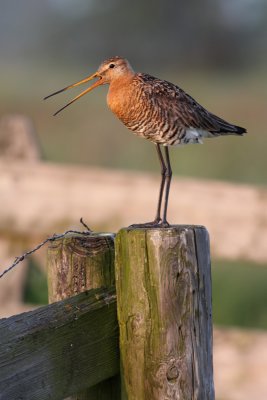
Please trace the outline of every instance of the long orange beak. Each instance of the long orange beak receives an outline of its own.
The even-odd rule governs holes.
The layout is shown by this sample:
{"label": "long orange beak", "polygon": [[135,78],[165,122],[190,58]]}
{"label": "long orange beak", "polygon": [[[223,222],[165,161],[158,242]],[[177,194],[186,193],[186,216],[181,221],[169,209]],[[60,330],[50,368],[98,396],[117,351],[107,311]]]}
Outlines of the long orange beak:
{"label": "long orange beak", "polygon": [[80,85],[96,78],[100,78],[94,84],[85,90],[74,98],[68,103],[60,109],[55,113],[52,115],[56,115],[67,107],[86,94],[98,86],[102,85],[105,82],[102,82],[102,78],[97,72],[87,77],[80,81],[70,85],[47,96],[43,99],[45,100],[66,90]]}

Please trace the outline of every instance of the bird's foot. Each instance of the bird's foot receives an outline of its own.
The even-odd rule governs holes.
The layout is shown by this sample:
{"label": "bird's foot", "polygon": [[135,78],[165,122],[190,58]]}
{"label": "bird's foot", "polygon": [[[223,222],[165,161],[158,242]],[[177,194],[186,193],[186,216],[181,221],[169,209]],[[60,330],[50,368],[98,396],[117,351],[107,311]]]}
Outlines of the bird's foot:
{"label": "bird's foot", "polygon": [[155,219],[154,221],[150,222],[135,224],[130,225],[129,228],[162,228],[160,227],[166,228],[170,226],[170,225],[167,221],[163,221],[160,219]]}
{"label": "bird's foot", "polygon": [[170,224],[165,220],[166,221],[162,221],[160,226],[166,228],[170,227]]}

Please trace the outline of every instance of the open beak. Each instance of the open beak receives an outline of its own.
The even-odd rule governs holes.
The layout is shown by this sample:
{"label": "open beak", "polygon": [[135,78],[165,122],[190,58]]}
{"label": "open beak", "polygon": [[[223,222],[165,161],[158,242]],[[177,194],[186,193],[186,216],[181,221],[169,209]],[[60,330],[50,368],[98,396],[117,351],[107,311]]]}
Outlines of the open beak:
{"label": "open beak", "polygon": [[54,116],[56,115],[67,107],[86,94],[98,86],[102,85],[105,82],[102,82],[102,78],[97,72],[87,77],[80,81],[68,86],[49,95],[44,98],[44,100],[45,100],[66,90],[80,85],[96,78],[100,78],[94,84],[75,97],[68,103],[60,109],[55,113],[54,112]]}

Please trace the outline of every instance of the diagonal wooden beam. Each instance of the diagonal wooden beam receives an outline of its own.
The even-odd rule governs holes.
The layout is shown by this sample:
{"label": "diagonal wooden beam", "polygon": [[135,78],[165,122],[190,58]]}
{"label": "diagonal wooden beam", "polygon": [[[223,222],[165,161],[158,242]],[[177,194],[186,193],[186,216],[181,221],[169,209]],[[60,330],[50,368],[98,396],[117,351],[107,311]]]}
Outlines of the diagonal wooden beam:
{"label": "diagonal wooden beam", "polygon": [[118,332],[115,288],[108,289],[93,289],[59,302],[25,313],[5,319],[0,320],[0,399],[41,400],[52,399],[59,400],[117,374],[119,370]]}

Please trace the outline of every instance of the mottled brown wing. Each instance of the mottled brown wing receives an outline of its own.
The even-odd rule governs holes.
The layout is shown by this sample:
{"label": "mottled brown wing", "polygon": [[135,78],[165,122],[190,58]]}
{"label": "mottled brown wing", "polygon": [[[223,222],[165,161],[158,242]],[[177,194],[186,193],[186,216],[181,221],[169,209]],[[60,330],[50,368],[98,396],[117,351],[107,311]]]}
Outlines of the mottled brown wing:
{"label": "mottled brown wing", "polygon": [[156,105],[169,113],[169,119],[173,119],[175,123],[185,129],[191,128],[200,129],[211,133],[211,136],[226,134],[243,134],[246,129],[231,124],[209,112],[194,99],[180,88],[177,86],[167,81],[156,78],[147,74],[138,74],[139,78],[144,82],[144,89],[147,93],[148,97],[153,98],[153,104]]}

